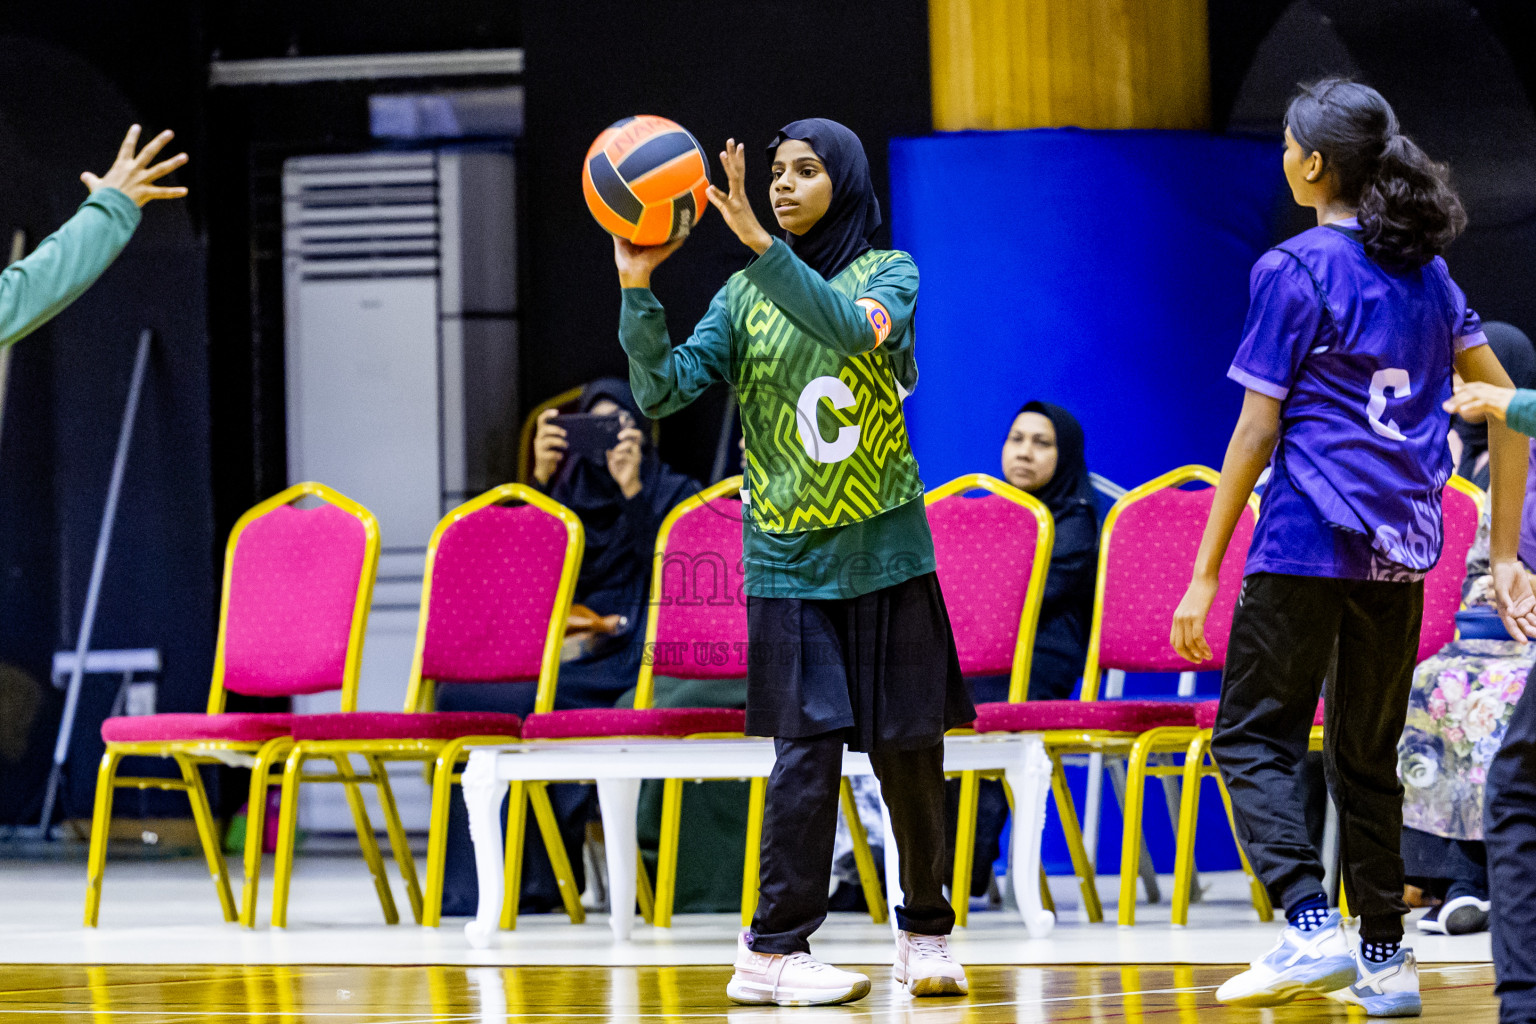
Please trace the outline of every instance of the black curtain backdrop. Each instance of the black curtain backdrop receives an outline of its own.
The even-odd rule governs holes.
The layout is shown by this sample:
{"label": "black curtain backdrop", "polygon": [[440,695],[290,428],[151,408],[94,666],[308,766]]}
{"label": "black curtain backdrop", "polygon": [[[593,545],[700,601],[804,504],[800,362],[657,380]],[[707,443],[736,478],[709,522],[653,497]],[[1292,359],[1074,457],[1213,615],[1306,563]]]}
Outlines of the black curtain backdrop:
{"label": "black curtain backdrop", "polygon": [[[841,121],[857,132],[866,146],[877,191],[889,218],[887,144],[891,137],[931,131],[930,64],[926,0],[890,0],[874,5],[792,0],[769,5],[732,0],[711,4],[668,2],[637,4],[603,0],[580,5],[529,3],[522,13],[527,60],[526,194],[526,330],[522,352],[524,408],[597,376],[628,373],[616,333],[620,297],[609,238],[587,213],[578,181],[582,159],[593,138],[607,125],[628,115],[647,113],[673,118],[694,134],[711,157],[711,178],[725,184],[716,156],[728,136],[747,144],[747,182],[761,221],[772,230],[764,148],[779,126],[798,118],[821,116]],[[666,308],[674,342],[682,342],[728,276],[745,265],[750,255],[711,209],[688,241],[655,275],[654,289]],[[727,389],[719,388],[662,426],[662,454],[679,469],[701,478],[710,472]]]}
{"label": "black curtain backdrop", "polygon": [[[1261,44],[1287,10],[1308,0],[1209,0],[1208,9],[1211,77],[1212,123],[1216,130],[1224,129]],[[1529,97],[1536,103],[1536,5],[1524,0],[1465,0],[1469,15],[1481,20],[1503,44]],[[1361,0],[1342,9],[1368,26],[1364,38],[1387,38],[1406,29],[1398,19],[1422,6],[1414,0]],[[1325,2],[1316,5],[1315,13],[1332,21],[1337,5]],[[1476,62],[1482,54],[1463,55]]]}
{"label": "black curtain backdrop", "polygon": [[[1249,4],[1224,3],[1211,7],[1213,103],[1218,128],[1279,133],[1285,108],[1298,82],[1342,72],[1378,87],[1393,105],[1405,130],[1436,159],[1448,163],[1469,215],[1469,227],[1446,254],[1452,274],[1483,318],[1511,321],[1528,333],[1536,331],[1536,296],[1526,283],[1536,262],[1536,160],[1536,5],[1496,0],[1294,0],[1288,3],[1265,0]],[[1288,235],[1314,224],[1310,211],[1294,208]]]}

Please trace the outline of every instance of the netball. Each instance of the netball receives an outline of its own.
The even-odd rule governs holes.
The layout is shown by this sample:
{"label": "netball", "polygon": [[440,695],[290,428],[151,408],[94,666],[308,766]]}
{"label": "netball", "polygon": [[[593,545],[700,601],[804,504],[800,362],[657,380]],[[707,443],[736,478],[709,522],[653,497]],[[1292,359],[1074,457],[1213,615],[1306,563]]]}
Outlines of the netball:
{"label": "netball", "polygon": [[660,245],[687,234],[707,208],[708,161],[698,141],[678,123],[660,116],[641,115],[614,122],[597,137],[587,151],[582,170],[582,184],[586,202],[595,219],[606,230],[639,246]]}

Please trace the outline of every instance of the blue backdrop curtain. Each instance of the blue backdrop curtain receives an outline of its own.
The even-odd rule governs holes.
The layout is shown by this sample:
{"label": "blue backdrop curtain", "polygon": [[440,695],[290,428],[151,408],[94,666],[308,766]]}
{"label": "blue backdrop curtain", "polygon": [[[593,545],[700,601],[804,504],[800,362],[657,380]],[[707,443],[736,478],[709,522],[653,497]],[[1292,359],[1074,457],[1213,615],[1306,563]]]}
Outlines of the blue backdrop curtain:
{"label": "blue backdrop curtain", "polygon": [[[1244,391],[1225,377],[1247,312],[1249,267],[1275,241],[1292,210],[1280,165],[1279,137],[1226,137],[1194,132],[1045,130],[970,132],[893,140],[890,151],[893,244],[915,256],[922,277],[917,324],[920,381],[906,411],[914,449],[928,486],[977,470],[999,475],[1000,447],[1015,410],[1028,399],[1044,399],[1070,409],[1083,423],[1089,467],[1128,488],[1187,462],[1219,467]],[[1238,865],[1217,799],[1203,799],[1200,864],[1208,869]],[[1172,871],[1172,836],[1158,792],[1148,792],[1147,837],[1159,870]],[[1119,817],[1108,785],[1098,864],[1106,873],[1119,870]],[[1070,871],[1058,829],[1047,831],[1047,859],[1053,871]],[[1131,679],[1127,692],[1173,692],[1172,676]],[[1219,684],[1214,674],[1200,680],[1200,692],[1214,694]],[[1081,771],[1073,779],[1081,811]]]}

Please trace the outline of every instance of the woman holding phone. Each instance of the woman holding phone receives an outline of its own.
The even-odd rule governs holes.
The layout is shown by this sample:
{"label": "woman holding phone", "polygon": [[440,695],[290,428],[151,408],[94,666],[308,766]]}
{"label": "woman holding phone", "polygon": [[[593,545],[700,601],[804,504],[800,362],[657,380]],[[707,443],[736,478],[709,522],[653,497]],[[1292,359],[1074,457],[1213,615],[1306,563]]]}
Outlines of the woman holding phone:
{"label": "woman holding phone", "polygon": [[662,520],[682,500],[699,489],[697,482],[667,467],[649,441],[650,422],[640,413],[626,381],[605,377],[586,385],[578,402],[578,413],[600,418],[611,417],[616,430],[605,446],[595,435],[603,419],[585,421],[580,435],[563,427],[555,409],[540,415],[533,445],[533,483],[552,498],[576,512],[583,524],[587,541],[574,601],[603,616],[622,615],[627,624],[609,643],[561,667],[558,701],[576,701],[569,706],[609,706],[636,681],[643,645],[645,610],[654,546]]}
{"label": "woman holding phone", "polygon": [[[666,466],[649,443],[649,422],[641,415],[625,381],[607,377],[585,386],[578,404],[579,413],[618,417],[617,430],[607,448],[569,443],[552,409],[540,416],[534,442],[533,484],[578,514],[585,531],[585,552],[573,599],[601,616],[621,616],[624,624],[613,634],[601,638],[579,658],[561,664],[556,709],[610,707],[636,683],[644,645],[645,612],[654,544],[662,520],[677,503],[698,490],[698,483]],[[462,803],[456,801],[451,809],[443,904],[444,916],[473,915],[477,896],[472,847]],[[447,711],[496,711],[526,716],[533,712],[535,687],[519,683],[458,685],[445,683],[438,686],[437,708]],[[550,786],[550,795],[578,886],[584,884],[581,850],[586,822],[595,808],[591,786],[571,785]],[[541,842],[526,843],[521,901],[524,912],[554,911],[564,905]]]}

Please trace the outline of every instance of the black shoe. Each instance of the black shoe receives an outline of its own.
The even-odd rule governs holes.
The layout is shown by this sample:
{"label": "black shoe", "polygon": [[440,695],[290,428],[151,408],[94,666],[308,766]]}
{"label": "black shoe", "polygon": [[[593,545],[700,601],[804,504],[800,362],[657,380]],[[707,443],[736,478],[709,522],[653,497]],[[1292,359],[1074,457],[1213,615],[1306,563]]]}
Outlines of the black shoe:
{"label": "black shoe", "polygon": [[1468,895],[1456,897],[1447,901],[1440,909],[1439,919],[1443,923],[1447,934],[1454,935],[1470,934],[1484,931],[1488,928],[1490,905],[1488,901]]}
{"label": "black shoe", "polygon": [[1419,930],[1430,934],[1459,935],[1477,933],[1487,929],[1490,906],[1489,902],[1470,896],[1459,896],[1429,910],[1417,923]]}

